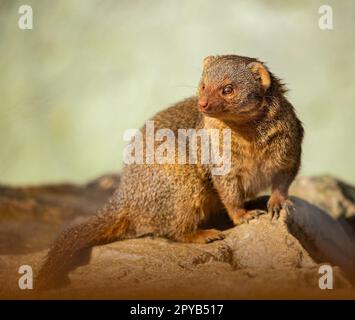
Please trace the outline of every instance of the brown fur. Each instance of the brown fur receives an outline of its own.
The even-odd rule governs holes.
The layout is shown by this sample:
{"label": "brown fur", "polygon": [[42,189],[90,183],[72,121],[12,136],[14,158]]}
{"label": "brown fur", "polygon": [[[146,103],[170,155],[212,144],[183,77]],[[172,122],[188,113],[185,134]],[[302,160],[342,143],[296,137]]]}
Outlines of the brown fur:
{"label": "brown fur", "polygon": [[155,129],[168,128],[176,133],[179,128],[228,128],[232,129],[232,163],[230,173],[221,176],[211,175],[210,165],[194,164],[132,164],[124,167],[120,184],[117,190],[103,209],[87,222],[63,233],[51,248],[38,277],[38,287],[49,287],[58,285],[61,274],[67,272],[71,259],[83,249],[106,242],[152,234],[178,241],[204,243],[224,238],[218,230],[200,230],[199,226],[212,214],[226,209],[233,222],[237,224],[254,217],[254,213],[244,210],[244,201],[254,197],[263,190],[271,186],[272,192],[268,205],[269,211],[277,215],[281,208],[289,208],[288,188],[299,170],[303,129],[291,105],[284,96],[285,90],[277,78],[260,62],[252,58],[230,55],[226,56],[209,57],[204,60],[204,68],[199,88],[198,97],[192,97],[158,113],[152,118],[155,122]]}

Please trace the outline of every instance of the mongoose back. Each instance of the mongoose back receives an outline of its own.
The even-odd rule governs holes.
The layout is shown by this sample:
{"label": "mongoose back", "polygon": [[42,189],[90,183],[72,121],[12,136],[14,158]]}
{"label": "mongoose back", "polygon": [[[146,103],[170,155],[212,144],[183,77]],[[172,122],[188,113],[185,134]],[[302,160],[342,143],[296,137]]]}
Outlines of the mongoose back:
{"label": "mongoose back", "polygon": [[[221,175],[212,174],[211,165],[200,162],[189,164],[160,164],[156,163],[130,164],[124,166],[119,186],[107,203],[99,212],[86,221],[63,232],[53,244],[39,273],[36,286],[43,289],[61,285],[62,274],[66,274],[74,257],[84,250],[93,246],[119,240],[149,235],[165,237],[175,241],[195,243],[206,243],[224,238],[223,232],[215,229],[201,230],[200,225],[211,215],[225,210],[235,225],[253,218],[259,213],[244,209],[244,202],[270,187],[272,192],[268,202],[268,212],[277,217],[281,209],[289,209],[292,204],[288,199],[288,188],[299,171],[303,133],[302,125],[296,115],[293,107],[284,95],[285,89],[277,77],[273,75],[263,63],[256,59],[234,55],[223,56],[210,56],[204,59],[202,76],[198,88],[198,94],[174,105],[158,113],[151,119],[154,123],[154,129],[167,128],[176,133],[180,129],[229,129],[231,133],[231,167],[228,173]],[[140,130],[144,136],[144,125]]]}

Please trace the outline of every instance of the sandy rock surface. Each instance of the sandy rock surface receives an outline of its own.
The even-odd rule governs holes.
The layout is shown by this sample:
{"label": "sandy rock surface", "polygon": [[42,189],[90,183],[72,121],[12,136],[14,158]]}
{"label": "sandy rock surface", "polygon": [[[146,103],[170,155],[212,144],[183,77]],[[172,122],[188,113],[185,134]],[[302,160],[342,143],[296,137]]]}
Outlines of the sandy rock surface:
{"label": "sandy rock surface", "polygon": [[[119,182],[119,177],[112,175],[100,178],[85,186],[65,185],[24,188],[0,187],[0,296],[6,298],[222,298],[230,299],[241,298],[327,298],[332,297],[355,298],[355,291],[351,284],[354,280],[355,260],[355,249],[352,208],[355,204],[351,195],[353,189],[347,190],[331,177],[315,178],[302,177],[298,179],[292,188],[292,194],[299,196],[292,198],[296,208],[288,215],[284,211],[278,220],[271,221],[269,214],[265,214],[247,224],[235,227],[225,224],[223,228],[227,238],[208,244],[185,244],[172,242],[165,239],[148,237],[117,242],[93,248],[90,259],[69,274],[70,284],[64,288],[50,291],[38,295],[32,291],[18,290],[18,268],[22,265],[32,265],[35,274],[42,262],[49,244],[63,228],[83,221],[105,202]],[[321,276],[318,272],[320,266],[326,264],[333,266],[334,290],[320,290],[318,281]],[[262,197],[249,205],[263,209],[267,198]],[[324,197],[317,194],[326,192]]]}

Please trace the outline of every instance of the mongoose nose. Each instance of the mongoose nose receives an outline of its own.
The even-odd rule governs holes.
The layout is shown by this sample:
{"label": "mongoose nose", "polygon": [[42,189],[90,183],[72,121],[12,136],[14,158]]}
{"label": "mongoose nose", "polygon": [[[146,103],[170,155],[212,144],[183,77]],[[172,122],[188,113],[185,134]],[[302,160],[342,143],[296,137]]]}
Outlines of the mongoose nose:
{"label": "mongoose nose", "polygon": [[207,100],[208,99],[202,99],[204,100],[199,100],[198,103],[199,107],[204,110],[207,110],[209,108],[209,104]]}

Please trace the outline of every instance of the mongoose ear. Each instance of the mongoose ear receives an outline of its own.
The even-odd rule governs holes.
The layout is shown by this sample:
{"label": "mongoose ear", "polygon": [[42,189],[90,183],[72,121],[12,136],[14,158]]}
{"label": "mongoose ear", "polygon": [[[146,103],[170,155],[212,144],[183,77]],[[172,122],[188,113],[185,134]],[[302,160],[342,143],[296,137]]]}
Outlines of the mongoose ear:
{"label": "mongoose ear", "polygon": [[261,82],[261,84],[265,92],[268,89],[271,83],[271,80],[269,72],[263,64],[259,62],[253,62],[249,64],[248,65],[248,66],[251,70],[257,77]]}
{"label": "mongoose ear", "polygon": [[204,58],[203,63],[203,67],[205,68],[209,66],[217,57],[215,56],[206,56],[208,57]]}

